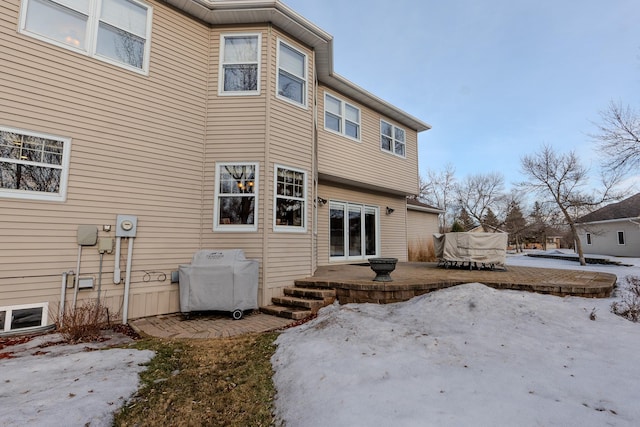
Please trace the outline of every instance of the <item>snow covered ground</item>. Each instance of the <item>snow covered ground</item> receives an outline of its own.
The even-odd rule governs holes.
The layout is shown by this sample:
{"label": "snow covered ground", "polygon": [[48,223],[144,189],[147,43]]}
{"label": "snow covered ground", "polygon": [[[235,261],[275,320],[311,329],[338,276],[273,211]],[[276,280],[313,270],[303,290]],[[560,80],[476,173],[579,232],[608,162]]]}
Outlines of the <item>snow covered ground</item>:
{"label": "snow covered ground", "polygon": [[[276,414],[289,426],[541,426],[640,426],[640,406],[637,402],[640,391],[640,326],[611,313],[610,306],[620,295],[607,299],[564,298],[514,291],[499,291],[474,282],[435,292],[402,303],[387,305],[360,304],[334,305],[323,309],[315,320],[285,332],[277,340],[278,348],[272,359],[275,371],[274,379],[277,391]],[[579,266],[576,262],[513,255],[508,258],[508,265],[594,270],[614,273],[621,277],[640,274],[640,259],[620,259],[633,267],[602,265]]]}
{"label": "snow covered ground", "polygon": [[[605,299],[561,298],[514,291],[498,291],[479,284],[467,284],[425,295],[404,303],[383,306],[366,304],[335,305],[323,309],[316,320],[287,331],[278,338],[278,349],[273,358],[277,391],[277,413],[287,426],[539,426],[630,426],[640,424],[640,406],[636,403],[640,390],[640,326],[610,313],[610,304],[621,297]],[[115,412],[138,387],[138,374],[154,353],[127,349],[87,351],[86,347],[97,348],[114,341],[89,345],[37,347],[44,342],[54,340],[56,335],[46,335],[1,351],[12,351],[17,358],[0,359],[0,426],[110,426]],[[640,274],[640,259],[622,259],[633,267],[597,265],[581,267],[575,262],[517,256],[510,256],[507,264],[604,271],[622,276]],[[593,311],[597,320],[589,320]]]}
{"label": "snow covered ground", "polygon": [[145,369],[143,365],[153,358],[154,352],[120,348],[101,350],[104,346],[121,344],[132,340],[121,334],[114,334],[110,340],[99,343],[69,345],[65,344],[45,345],[62,339],[58,334],[49,334],[36,337],[25,343],[5,348],[0,352],[11,352],[14,358],[0,359],[0,426],[11,426],[78,426],[107,427],[112,425],[113,415],[138,388],[139,382],[138,373]]}

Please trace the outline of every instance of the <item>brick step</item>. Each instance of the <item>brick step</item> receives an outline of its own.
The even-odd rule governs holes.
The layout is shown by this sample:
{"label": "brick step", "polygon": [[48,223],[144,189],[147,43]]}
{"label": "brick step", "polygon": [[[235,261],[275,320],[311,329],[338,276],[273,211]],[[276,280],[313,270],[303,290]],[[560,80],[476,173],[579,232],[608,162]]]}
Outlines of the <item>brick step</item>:
{"label": "brick step", "polygon": [[284,318],[295,320],[299,320],[303,319],[312,315],[311,309],[309,310],[287,306],[275,305],[268,305],[270,306],[261,307],[260,311],[267,314],[273,315]]}
{"label": "brick step", "polygon": [[281,297],[273,297],[271,302],[275,305],[278,305],[297,308],[300,308],[309,310],[313,313],[315,313],[321,308],[325,305],[323,300],[314,299],[306,298],[302,298],[287,296],[283,296]]}
{"label": "brick step", "polygon": [[308,288],[300,287],[289,287],[284,289],[284,294],[287,296],[302,298],[307,298],[314,299],[323,300],[327,305],[333,303],[336,297],[336,291],[332,289]]}

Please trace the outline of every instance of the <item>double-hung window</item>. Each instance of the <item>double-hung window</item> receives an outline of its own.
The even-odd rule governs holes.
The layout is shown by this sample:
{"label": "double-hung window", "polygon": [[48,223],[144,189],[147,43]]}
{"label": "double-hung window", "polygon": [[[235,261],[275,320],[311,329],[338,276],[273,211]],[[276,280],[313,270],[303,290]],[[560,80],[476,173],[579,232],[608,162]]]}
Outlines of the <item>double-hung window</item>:
{"label": "double-hung window", "polygon": [[274,218],[275,219],[274,230],[279,231],[306,231],[306,173],[301,170],[275,165],[275,189]]}
{"label": "double-hung window", "polygon": [[65,201],[66,195],[71,139],[10,128],[0,127],[0,197],[4,197],[53,201]]}
{"label": "double-hung window", "polygon": [[152,7],[139,0],[23,0],[21,14],[20,31],[31,36],[98,59],[142,73],[148,73]]}
{"label": "double-hung window", "polygon": [[259,94],[260,58],[260,48],[261,38],[259,34],[224,34],[221,36],[220,85],[219,93],[223,95],[248,95]]}
{"label": "double-hung window", "polygon": [[277,83],[278,97],[305,107],[307,106],[307,56],[303,53],[297,50],[280,40],[278,40],[278,66]]}
{"label": "double-hung window", "polygon": [[325,128],[354,139],[360,140],[360,110],[356,107],[338,98],[325,93]]}
{"label": "double-hung window", "polygon": [[406,146],[405,137],[405,131],[381,119],[381,150],[395,154],[402,157],[405,157],[405,150]]}
{"label": "double-hung window", "polygon": [[216,181],[214,221],[214,231],[257,231],[257,201],[258,185],[257,181],[258,173],[258,163],[216,163]]}

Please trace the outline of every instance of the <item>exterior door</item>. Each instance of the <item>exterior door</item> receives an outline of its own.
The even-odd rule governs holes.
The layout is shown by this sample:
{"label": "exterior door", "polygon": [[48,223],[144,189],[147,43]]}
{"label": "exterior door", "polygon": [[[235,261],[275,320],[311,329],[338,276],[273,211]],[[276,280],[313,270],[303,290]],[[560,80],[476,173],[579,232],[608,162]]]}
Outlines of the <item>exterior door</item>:
{"label": "exterior door", "polygon": [[378,256],[379,241],[378,237],[379,211],[378,207],[342,202],[332,202],[330,204],[330,260],[334,261],[345,260],[364,260],[368,258]]}

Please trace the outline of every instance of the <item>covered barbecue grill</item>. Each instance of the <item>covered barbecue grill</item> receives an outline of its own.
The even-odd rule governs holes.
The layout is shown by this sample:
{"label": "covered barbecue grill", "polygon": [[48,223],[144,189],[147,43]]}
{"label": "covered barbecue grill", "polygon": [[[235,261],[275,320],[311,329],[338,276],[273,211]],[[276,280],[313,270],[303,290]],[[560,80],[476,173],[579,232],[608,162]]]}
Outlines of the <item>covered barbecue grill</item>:
{"label": "covered barbecue grill", "polygon": [[246,259],[244,253],[240,248],[231,250],[200,250],[195,253],[191,264],[179,265],[180,311],[186,315],[194,311],[229,311],[236,320],[242,317],[243,311],[258,308],[257,300],[258,296],[258,261]]}

